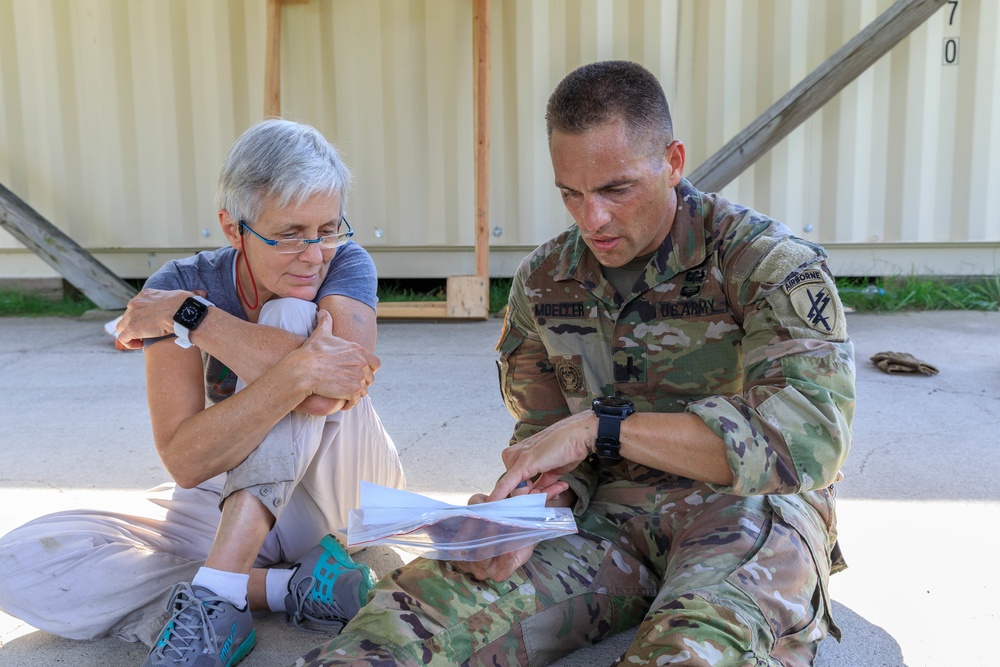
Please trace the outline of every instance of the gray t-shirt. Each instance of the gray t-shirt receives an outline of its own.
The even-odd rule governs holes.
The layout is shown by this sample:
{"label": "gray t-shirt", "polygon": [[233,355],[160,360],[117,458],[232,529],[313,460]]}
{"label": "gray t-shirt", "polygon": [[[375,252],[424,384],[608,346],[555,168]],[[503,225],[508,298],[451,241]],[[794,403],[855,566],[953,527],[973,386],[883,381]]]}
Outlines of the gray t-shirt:
{"label": "gray t-shirt", "polygon": [[[143,287],[164,290],[204,290],[208,301],[230,314],[243,320],[247,319],[240,303],[234,279],[234,265],[237,255],[236,249],[228,246],[212,251],[204,251],[187,258],[169,261],[149,278]],[[375,266],[369,254],[359,245],[351,241],[338,248],[325,278],[314,300],[318,304],[321,299],[330,295],[343,295],[361,302],[375,310],[377,299],[377,276]],[[218,360],[204,353],[205,366],[206,396],[211,404],[230,396],[235,390],[237,376]],[[146,347],[162,338],[153,338],[143,342]],[[244,290],[251,289],[244,284]]]}

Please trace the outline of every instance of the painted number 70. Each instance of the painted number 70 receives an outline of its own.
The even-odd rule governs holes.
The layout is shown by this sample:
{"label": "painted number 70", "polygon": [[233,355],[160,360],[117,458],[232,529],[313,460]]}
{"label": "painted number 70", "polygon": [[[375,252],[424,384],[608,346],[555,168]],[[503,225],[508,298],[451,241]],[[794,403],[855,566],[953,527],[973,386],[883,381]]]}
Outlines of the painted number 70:
{"label": "painted number 70", "polygon": [[[959,37],[946,37],[943,41],[942,65],[957,65],[959,61]],[[948,25],[952,26],[954,23],[956,12],[958,8],[959,0],[949,0],[948,3],[951,7],[949,14]]]}

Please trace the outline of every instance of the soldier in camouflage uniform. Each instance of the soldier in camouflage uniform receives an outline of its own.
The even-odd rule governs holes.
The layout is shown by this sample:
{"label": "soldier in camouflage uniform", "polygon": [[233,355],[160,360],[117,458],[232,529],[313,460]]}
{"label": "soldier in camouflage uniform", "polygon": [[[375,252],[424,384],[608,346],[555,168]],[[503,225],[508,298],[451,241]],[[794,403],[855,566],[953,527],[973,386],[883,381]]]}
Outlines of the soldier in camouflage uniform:
{"label": "soldier in camouflage uniform", "polygon": [[[514,279],[499,349],[502,393],[518,425],[503,458],[507,469],[487,501],[506,497],[523,481],[550,495],[550,503],[574,507],[580,533],[475,564],[418,560],[386,577],[342,635],[300,659],[299,665],[364,664],[539,665],[638,624],[637,638],[619,662],[631,665],[784,666],[812,664],[819,643],[829,632],[840,638],[829,611],[828,576],[843,566],[836,543],[833,485],[849,449],[855,400],[853,350],[846,333],[844,313],[820,247],[793,236],[784,225],[714,194],[701,193],[683,178],[684,146],[673,138],[666,98],[654,76],[634,63],[608,62],[584,66],[564,79],[549,101],[547,119],[556,183],[576,224],[525,258]],[[598,418],[590,408],[593,398],[610,395],[630,399],[636,411],[620,423],[620,461],[594,456]]]}

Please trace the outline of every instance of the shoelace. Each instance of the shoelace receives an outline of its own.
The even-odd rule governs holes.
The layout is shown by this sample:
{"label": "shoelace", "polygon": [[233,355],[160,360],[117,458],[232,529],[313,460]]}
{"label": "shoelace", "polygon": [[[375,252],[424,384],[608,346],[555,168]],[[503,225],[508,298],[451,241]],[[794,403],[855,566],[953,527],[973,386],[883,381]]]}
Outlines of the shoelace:
{"label": "shoelace", "polygon": [[200,631],[205,644],[209,651],[214,653],[216,632],[208,617],[209,612],[219,608],[223,600],[218,598],[197,599],[189,583],[180,583],[175,586],[171,594],[168,609],[175,608],[170,621],[173,625],[167,636],[162,639],[162,644],[158,643],[152,654],[165,659],[167,651],[172,651],[178,660],[186,653],[194,650],[193,641],[197,638]]}
{"label": "shoelace", "polygon": [[[318,624],[338,626],[338,631],[345,625],[346,621],[345,615],[340,607],[335,603],[327,603],[314,599],[311,595],[315,582],[315,577],[310,575],[300,580],[290,592],[295,608],[294,612],[289,614],[289,621],[298,628],[308,631],[318,632],[300,624],[304,619]],[[332,611],[336,618],[329,618]]]}

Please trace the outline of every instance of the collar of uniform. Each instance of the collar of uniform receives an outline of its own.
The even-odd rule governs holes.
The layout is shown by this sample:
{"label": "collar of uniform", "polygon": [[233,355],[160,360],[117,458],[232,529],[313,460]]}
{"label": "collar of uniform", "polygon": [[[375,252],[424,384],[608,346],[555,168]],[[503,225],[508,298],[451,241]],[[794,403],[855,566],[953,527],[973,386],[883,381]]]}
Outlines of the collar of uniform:
{"label": "collar of uniform", "polygon": [[[704,263],[707,252],[703,217],[706,203],[701,192],[683,178],[675,189],[678,204],[671,230],[652,259],[646,273],[646,277],[650,287],[668,280],[679,273]],[[556,282],[575,278],[594,292],[603,279],[599,262],[580,237],[579,230],[575,225],[569,231],[558,261],[557,269],[553,277]]]}
{"label": "collar of uniform", "polygon": [[566,239],[561,249],[553,277],[554,281],[563,281],[574,278],[580,282],[595,282],[600,273],[598,262],[581,238],[578,227],[574,224],[566,233]]}
{"label": "collar of uniform", "polygon": [[707,245],[705,217],[706,202],[702,193],[683,177],[675,190],[677,197],[677,207],[670,232],[659,248],[651,263],[655,271],[655,284],[662,282],[682,272],[702,264],[705,260],[707,253]]}

